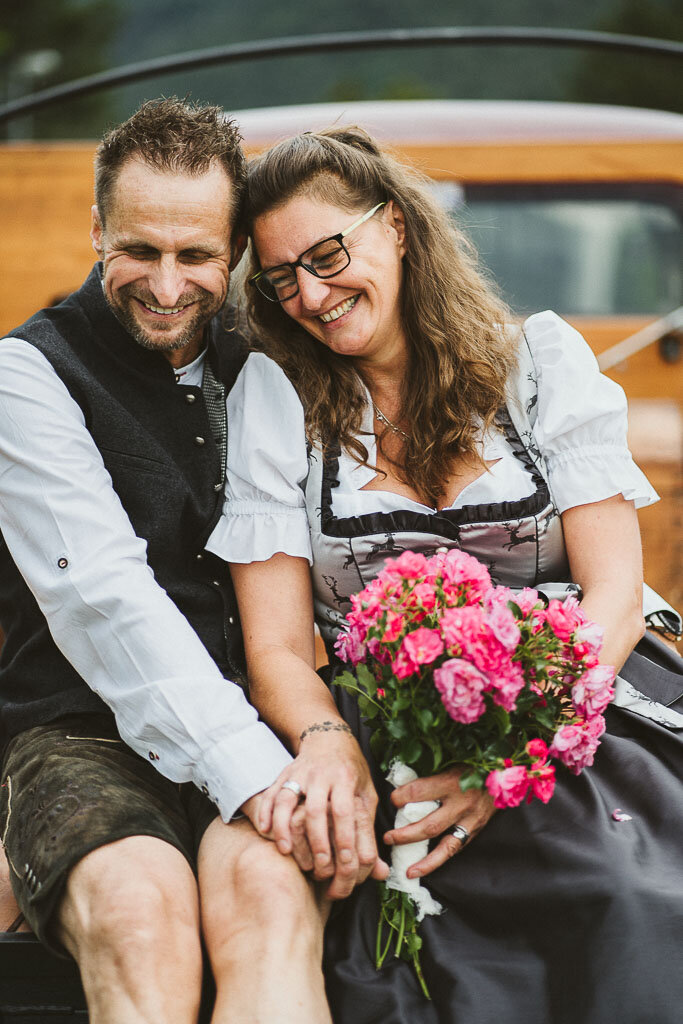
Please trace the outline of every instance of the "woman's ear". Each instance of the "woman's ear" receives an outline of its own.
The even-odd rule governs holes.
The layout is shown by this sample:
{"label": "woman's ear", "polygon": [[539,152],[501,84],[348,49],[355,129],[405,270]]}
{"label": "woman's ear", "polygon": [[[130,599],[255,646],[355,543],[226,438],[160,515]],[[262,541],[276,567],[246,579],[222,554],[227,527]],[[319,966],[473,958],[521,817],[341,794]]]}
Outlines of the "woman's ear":
{"label": "woman's ear", "polygon": [[387,218],[386,223],[393,228],[396,234],[397,241],[401,258],[405,255],[406,251],[405,234],[405,218],[403,212],[394,199],[387,202]]}

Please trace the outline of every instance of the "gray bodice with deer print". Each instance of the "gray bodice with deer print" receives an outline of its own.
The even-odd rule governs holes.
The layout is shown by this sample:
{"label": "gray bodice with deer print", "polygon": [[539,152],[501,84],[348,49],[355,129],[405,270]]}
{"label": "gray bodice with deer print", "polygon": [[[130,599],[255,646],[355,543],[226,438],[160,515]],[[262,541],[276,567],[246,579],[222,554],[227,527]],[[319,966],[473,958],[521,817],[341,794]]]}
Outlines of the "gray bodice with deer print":
{"label": "gray bodice with deer print", "polygon": [[339,518],[334,511],[334,490],[337,484],[339,449],[330,448],[325,456],[317,447],[311,453],[306,495],[313,553],[313,581],[316,619],[325,643],[332,643],[350,606],[349,597],[370,582],[384,566],[385,560],[407,550],[419,551],[428,555],[443,546],[458,546],[487,564],[494,582],[516,588],[539,585],[547,581],[569,581],[569,572],[560,517],[552,500],[538,451],[533,442],[532,425],[536,388],[531,361],[516,376],[516,394],[498,414],[495,421],[533,481],[534,492],[519,500],[467,505],[455,509],[418,511],[414,508]]}

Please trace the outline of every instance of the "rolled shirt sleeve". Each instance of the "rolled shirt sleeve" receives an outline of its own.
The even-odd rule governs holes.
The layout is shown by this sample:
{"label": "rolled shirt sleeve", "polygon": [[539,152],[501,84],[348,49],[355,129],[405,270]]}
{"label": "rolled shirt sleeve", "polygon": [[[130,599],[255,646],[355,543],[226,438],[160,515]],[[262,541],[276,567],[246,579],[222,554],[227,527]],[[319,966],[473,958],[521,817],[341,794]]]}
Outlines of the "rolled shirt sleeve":
{"label": "rolled shirt sleeve", "polygon": [[55,643],[85,681],[113,710],[122,739],[174,782],[193,782],[211,796],[226,822],[246,799],[268,786],[291,758],[278,739],[258,717],[238,685],[224,678],[189,623],[154,578],[147,561],[146,542],[135,535],[78,406],[43,355],[26,342],[9,339],[0,344],[0,529],[14,560],[48,622]]}
{"label": "rolled shirt sleeve", "polygon": [[303,408],[294,388],[279,366],[263,353],[253,353],[248,358],[227,398],[228,440],[226,491],[223,513],[207,544],[207,549],[228,562],[241,563],[267,560],[277,552],[304,558],[312,565],[312,557],[309,528],[303,488],[308,474],[308,463]]}
{"label": "rolled shirt sleeve", "polygon": [[547,311],[532,316],[525,321],[524,332],[532,353],[538,377],[538,405],[534,436],[547,466],[551,491],[560,512],[575,506],[599,501],[620,494],[640,508],[657,502],[658,496],[634,461],[627,445],[627,403],[623,390],[617,383],[600,373],[596,358],[582,336],[556,314]]}

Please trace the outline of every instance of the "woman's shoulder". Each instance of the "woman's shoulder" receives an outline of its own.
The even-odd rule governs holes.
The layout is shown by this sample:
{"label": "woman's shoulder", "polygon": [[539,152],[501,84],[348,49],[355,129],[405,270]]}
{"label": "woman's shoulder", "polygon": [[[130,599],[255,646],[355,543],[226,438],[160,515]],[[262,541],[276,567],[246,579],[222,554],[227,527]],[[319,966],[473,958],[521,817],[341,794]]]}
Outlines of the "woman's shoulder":
{"label": "woman's shoulder", "polygon": [[276,411],[283,407],[298,412],[301,408],[301,403],[295,388],[279,364],[265,353],[258,351],[251,351],[247,357],[231,392],[233,407],[247,401],[251,408],[260,402],[266,412],[266,405],[272,406]]}
{"label": "woman's shoulder", "polygon": [[520,342],[526,344],[534,361],[539,364],[552,366],[559,362],[579,362],[586,367],[590,367],[595,372],[598,368],[597,361],[585,339],[577,329],[552,310],[547,310],[533,314],[525,319],[521,328]]}

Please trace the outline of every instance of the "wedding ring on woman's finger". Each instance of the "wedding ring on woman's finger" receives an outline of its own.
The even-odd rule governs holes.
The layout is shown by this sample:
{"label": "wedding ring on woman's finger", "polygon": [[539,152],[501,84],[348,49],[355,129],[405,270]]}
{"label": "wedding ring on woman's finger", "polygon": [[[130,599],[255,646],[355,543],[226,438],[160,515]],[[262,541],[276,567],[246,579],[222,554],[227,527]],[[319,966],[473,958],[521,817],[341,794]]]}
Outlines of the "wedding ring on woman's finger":
{"label": "wedding ring on woman's finger", "polygon": [[281,789],[287,789],[294,793],[298,797],[304,796],[302,788],[299,783],[294,780],[286,780],[282,785]]}
{"label": "wedding ring on woman's finger", "polygon": [[460,841],[463,847],[470,837],[470,832],[463,826],[458,824],[454,828],[451,833],[453,837]]}

